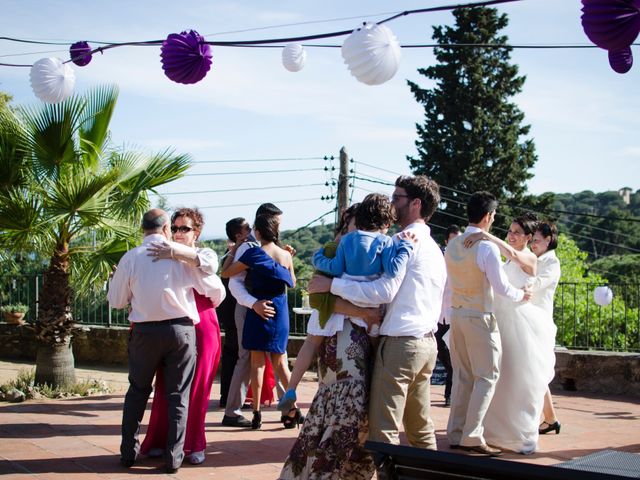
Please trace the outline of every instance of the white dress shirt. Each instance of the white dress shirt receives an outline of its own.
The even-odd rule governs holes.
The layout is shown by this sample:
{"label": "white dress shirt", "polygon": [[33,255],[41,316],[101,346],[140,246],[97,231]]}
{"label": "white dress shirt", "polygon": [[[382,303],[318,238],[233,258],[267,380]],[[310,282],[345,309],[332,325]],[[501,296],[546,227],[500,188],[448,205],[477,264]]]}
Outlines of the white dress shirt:
{"label": "white dress shirt", "polygon": [[442,252],[430,235],[430,228],[424,223],[415,223],[406,227],[404,231],[414,233],[418,240],[408,261],[395,277],[383,276],[371,282],[359,282],[343,279],[333,279],[331,292],[348,300],[369,303],[389,303],[386,314],[380,328],[380,335],[393,336],[409,336],[419,338],[437,330],[437,324],[441,309],[443,292],[446,279],[446,268]]}
{"label": "white dress shirt", "polygon": [[[228,286],[231,293],[236,299],[237,303],[250,309],[259,300],[249,293],[245,285],[245,281],[247,273],[246,270],[230,277]],[[252,236],[253,241],[249,240],[240,245],[236,251],[234,258],[234,262],[239,260],[239,259],[248,249],[259,245]]]}
{"label": "white dress shirt", "polygon": [[[200,321],[194,298],[193,289],[206,296],[217,306],[224,298],[225,291],[221,281],[216,275],[211,275],[200,269],[172,259],[163,259],[153,262],[154,258],[148,255],[147,248],[152,242],[166,240],[161,234],[152,234],[144,237],[143,244],[129,251],[123,256],[111,280],[107,297],[112,308],[124,308],[130,304],[131,308],[129,319],[133,323],[152,321],[159,321],[184,317],[188,317],[193,320],[194,324]],[[201,260],[204,264],[211,255],[203,254]]]}
{"label": "white dress shirt", "polygon": [[[507,297],[515,302],[522,301],[524,294],[523,290],[513,287],[510,283],[506,274],[503,269],[499,247],[490,241],[481,241],[478,247],[476,255],[476,262],[479,268],[486,276],[495,294]],[[465,229],[465,233],[472,233],[483,232],[480,228],[473,226],[469,226]]]}

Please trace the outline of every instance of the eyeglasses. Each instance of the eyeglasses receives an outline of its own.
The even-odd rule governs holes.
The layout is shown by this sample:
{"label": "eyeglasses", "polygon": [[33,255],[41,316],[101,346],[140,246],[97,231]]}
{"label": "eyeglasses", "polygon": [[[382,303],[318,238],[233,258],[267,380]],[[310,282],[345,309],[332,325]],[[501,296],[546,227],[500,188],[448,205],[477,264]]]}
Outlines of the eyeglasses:
{"label": "eyeglasses", "polygon": [[182,226],[178,227],[179,226],[172,225],[171,228],[171,232],[174,233],[178,232],[183,233],[188,233],[193,230],[195,230],[194,228],[186,226]]}
{"label": "eyeglasses", "polygon": [[410,196],[405,194],[393,194],[390,196],[391,200],[392,201],[396,201],[401,198],[410,198]]}

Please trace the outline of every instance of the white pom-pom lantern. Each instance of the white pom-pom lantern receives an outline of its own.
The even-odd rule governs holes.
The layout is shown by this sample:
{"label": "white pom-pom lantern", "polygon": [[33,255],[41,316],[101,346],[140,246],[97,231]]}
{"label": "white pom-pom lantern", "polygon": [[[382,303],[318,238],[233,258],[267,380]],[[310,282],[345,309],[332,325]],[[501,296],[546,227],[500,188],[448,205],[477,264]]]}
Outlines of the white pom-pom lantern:
{"label": "white pom-pom lantern", "polygon": [[69,97],[73,92],[75,84],[75,75],[73,69],[58,58],[43,58],[34,63],[30,71],[30,80],[33,92],[42,101],[48,103],[58,103],[63,101]]}
{"label": "white pom-pom lantern", "polygon": [[606,306],[611,304],[613,297],[613,293],[611,289],[607,286],[602,286],[594,288],[594,300],[597,305],[602,306]]}
{"label": "white pom-pom lantern", "polygon": [[298,72],[304,68],[306,60],[306,52],[302,46],[302,45],[295,43],[287,44],[282,51],[282,62],[284,67],[291,72]]}
{"label": "white pom-pom lantern", "polygon": [[343,58],[353,76],[359,81],[368,85],[380,85],[391,79],[398,70],[401,56],[401,47],[396,37],[387,26],[375,24],[367,24],[351,33],[344,42],[341,50]]}

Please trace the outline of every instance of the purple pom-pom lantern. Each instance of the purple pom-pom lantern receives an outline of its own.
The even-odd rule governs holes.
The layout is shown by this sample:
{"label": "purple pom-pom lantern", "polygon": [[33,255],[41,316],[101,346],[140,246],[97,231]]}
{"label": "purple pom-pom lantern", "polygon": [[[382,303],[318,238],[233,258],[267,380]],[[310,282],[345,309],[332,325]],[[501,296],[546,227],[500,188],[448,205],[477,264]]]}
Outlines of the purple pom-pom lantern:
{"label": "purple pom-pom lantern", "polygon": [[92,49],[89,44],[85,41],[80,41],[71,45],[70,50],[70,57],[73,63],[78,66],[82,67],[87,65],[91,62],[92,58],[92,54],[91,53]]}
{"label": "purple pom-pom lantern", "polygon": [[174,82],[185,84],[192,84],[196,83],[204,78],[211,67],[212,59],[211,49],[209,45],[204,43],[204,38],[194,30],[187,31],[189,32],[184,31],[179,34],[170,34],[163,43],[161,49],[161,56],[162,66],[167,77]]}
{"label": "purple pom-pom lantern", "polygon": [[586,35],[597,46],[607,50],[614,51],[621,50],[631,45],[637,37],[640,31],[640,0],[582,0],[583,6],[582,24]]}
{"label": "purple pom-pom lantern", "polygon": [[623,74],[628,72],[631,68],[633,64],[633,59],[632,52],[630,47],[623,48],[625,49],[614,51],[609,51],[608,53],[609,63],[612,69],[619,74]]}

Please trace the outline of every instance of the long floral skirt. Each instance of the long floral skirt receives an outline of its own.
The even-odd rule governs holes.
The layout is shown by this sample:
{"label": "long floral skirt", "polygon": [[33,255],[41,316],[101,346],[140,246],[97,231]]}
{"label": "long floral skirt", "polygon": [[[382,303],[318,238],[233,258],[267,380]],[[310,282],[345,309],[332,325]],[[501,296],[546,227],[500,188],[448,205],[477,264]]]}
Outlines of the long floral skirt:
{"label": "long floral skirt", "polygon": [[300,433],[287,458],[279,478],[283,480],[301,479],[369,480],[375,471],[372,456],[362,447],[368,435],[368,403],[371,348],[369,338],[365,330],[345,319],[343,330],[324,340],[319,350],[319,367],[320,385],[311,405]]}

